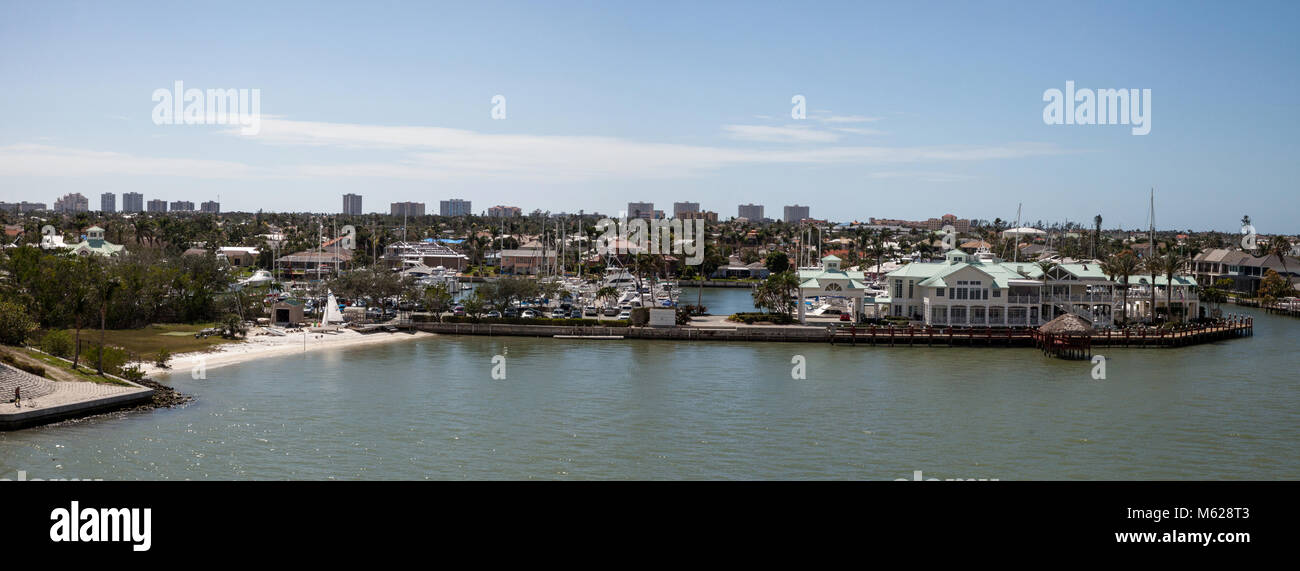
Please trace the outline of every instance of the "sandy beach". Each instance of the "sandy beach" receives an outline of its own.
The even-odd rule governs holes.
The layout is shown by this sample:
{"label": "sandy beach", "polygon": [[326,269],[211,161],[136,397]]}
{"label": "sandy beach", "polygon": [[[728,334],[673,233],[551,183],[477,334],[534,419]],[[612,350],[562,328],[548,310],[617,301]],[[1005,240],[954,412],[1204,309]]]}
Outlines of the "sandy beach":
{"label": "sandy beach", "polygon": [[151,363],[141,366],[147,377],[156,377],[172,374],[188,374],[197,366],[209,369],[260,359],[312,351],[405,341],[430,337],[432,333],[418,332],[413,333],[401,332],[394,333],[382,332],[364,334],[341,328],[337,334],[317,333],[302,333],[290,333],[285,336],[258,335],[251,331],[246,341],[221,345],[218,351],[177,354],[171,360],[169,369],[162,369]]}

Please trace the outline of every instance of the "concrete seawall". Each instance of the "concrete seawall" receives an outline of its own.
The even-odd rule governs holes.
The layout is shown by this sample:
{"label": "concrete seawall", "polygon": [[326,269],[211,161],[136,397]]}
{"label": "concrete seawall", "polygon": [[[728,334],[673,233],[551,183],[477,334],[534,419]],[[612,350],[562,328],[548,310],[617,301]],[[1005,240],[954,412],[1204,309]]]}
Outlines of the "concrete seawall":
{"label": "concrete seawall", "polygon": [[[5,398],[0,403],[0,431],[15,430],[113,410],[151,401],[155,393],[154,389],[146,387],[120,379],[127,386],[92,383],[88,381],[53,381],[4,364],[0,364],[0,397]],[[12,399],[17,389],[21,400],[15,404]]]}
{"label": "concrete seawall", "polygon": [[831,341],[831,331],[824,327],[790,326],[772,327],[764,326],[676,327],[621,327],[542,325],[443,323],[426,322],[415,324],[416,330],[445,334],[553,337],[557,335],[572,336],[621,336],[628,339],[747,341],[825,342]]}
{"label": "concrete seawall", "polygon": [[[965,328],[859,327],[855,329],[844,327],[787,325],[778,326],[766,325],[762,326],[730,325],[661,327],[624,327],[425,322],[415,324],[415,328],[422,331],[444,334],[550,337],[601,337],[620,336],[626,339],[780,342],[822,342],[835,344],[891,347],[900,346],[980,346],[1035,347],[1035,329]],[[1090,339],[1092,346],[1124,347],[1179,347],[1253,335],[1253,320],[1201,327],[1189,327],[1167,332],[1133,333],[1109,332],[1093,334]]]}

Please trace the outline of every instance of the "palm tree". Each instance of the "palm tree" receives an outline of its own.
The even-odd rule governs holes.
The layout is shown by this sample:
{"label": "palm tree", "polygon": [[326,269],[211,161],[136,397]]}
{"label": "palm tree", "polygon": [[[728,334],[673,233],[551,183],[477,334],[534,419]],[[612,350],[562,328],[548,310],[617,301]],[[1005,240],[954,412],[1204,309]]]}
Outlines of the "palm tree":
{"label": "palm tree", "polygon": [[[1050,277],[1050,272],[1058,266],[1057,262],[1050,260],[1043,260],[1036,263],[1042,273],[1041,278],[1043,284],[1043,288],[1047,294],[1040,294],[1040,297],[1043,302],[1048,302],[1051,295],[1048,284]],[[1054,304],[1049,304],[1053,318],[1055,315]]]}
{"label": "palm tree", "polygon": [[1157,245],[1153,242],[1151,245],[1151,252],[1149,256],[1142,261],[1142,269],[1151,275],[1150,286],[1151,294],[1149,319],[1151,323],[1155,324],[1156,316],[1155,312],[1156,306],[1156,277],[1163,271],[1164,263],[1158,252]]}
{"label": "palm tree", "polygon": [[1167,282],[1166,288],[1167,292],[1167,310],[1172,318],[1172,301],[1173,279],[1182,268],[1186,264],[1188,260],[1184,255],[1171,248],[1161,260],[1163,273],[1166,278]]}
{"label": "palm tree", "polygon": [[121,282],[116,278],[112,278],[106,279],[105,275],[98,276],[100,282],[96,289],[97,298],[100,303],[101,332],[98,356],[97,373],[102,376],[104,374],[103,367],[103,361],[105,350],[106,313],[108,305],[115,293],[121,286]]}
{"label": "palm tree", "polygon": [[73,313],[76,333],[75,338],[74,356],[72,369],[76,370],[79,364],[80,344],[80,333],[83,327],[85,315],[90,308],[91,294],[86,279],[91,275],[94,268],[94,262],[91,257],[87,256],[76,260],[73,264],[80,266],[66,294],[67,307]]}
{"label": "palm tree", "polygon": [[1101,253],[1099,249],[1100,245],[1100,239],[1101,227],[1103,219],[1101,215],[1097,214],[1094,218],[1094,226],[1092,256],[1097,259],[1101,259]]}
{"label": "palm tree", "polygon": [[1279,234],[1270,238],[1269,245],[1267,251],[1267,255],[1277,255],[1281,261],[1284,272],[1288,277],[1290,273],[1286,263],[1286,257],[1291,253],[1292,245],[1288,239],[1284,236]]}
{"label": "palm tree", "polygon": [[1138,271],[1139,263],[1132,251],[1126,249],[1106,259],[1102,264],[1102,269],[1111,280],[1120,282],[1122,299],[1121,314],[1122,321],[1127,323],[1128,319],[1127,312],[1127,298],[1129,279]]}

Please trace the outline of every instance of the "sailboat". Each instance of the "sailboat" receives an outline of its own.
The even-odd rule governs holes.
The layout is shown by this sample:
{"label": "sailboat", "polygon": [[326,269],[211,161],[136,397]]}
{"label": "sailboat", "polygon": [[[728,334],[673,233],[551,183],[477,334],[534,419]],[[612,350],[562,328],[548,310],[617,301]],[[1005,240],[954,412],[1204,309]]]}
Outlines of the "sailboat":
{"label": "sailboat", "polygon": [[344,322],[343,315],[339,309],[337,300],[332,292],[329,292],[327,302],[322,320],[322,325],[338,324]]}

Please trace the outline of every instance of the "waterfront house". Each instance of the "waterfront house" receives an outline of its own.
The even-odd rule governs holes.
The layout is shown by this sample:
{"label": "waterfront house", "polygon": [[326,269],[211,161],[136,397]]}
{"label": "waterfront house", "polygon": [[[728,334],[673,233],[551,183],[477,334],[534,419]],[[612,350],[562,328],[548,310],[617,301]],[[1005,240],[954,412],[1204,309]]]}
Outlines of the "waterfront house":
{"label": "waterfront house", "polygon": [[[912,263],[888,274],[885,281],[890,293],[890,315],[936,326],[1040,326],[1063,313],[1073,313],[1086,319],[1095,326],[1113,325],[1123,303],[1122,286],[1109,278],[1095,261],[1055,265],[1045,279],[1041,267],[1032,262],[1006,262],[985,251],[973,256],[957,250],[947,252],[943,263]],[[1174,314],[1198,316],[1200,311],[1196,280],[1189,276],[1178,276],[1172,281]],[[1150,310],[1150,276],[1131,276],[1128,285],[1128,316],[1132,321]],[[1165,292],[1171,286],[1162,275],[1155,282],[1158,308],[1167,304]]]}
{"label": "waterfront house", "polygon": [[1300,259],[1288,256],[1284,265],[1279,257],[1272,255],[1260,257],[1242,251],[1218,248],[1205,251],[1195,256],[1191,263],[1191,272],[1199,283],[1209,286],[1221,279],[1230,279],[1234,284],[1229,288],[1235,292],[1251,296],[1255,295],[1264,276],[1268,270],[1275,270],[1278,274],[1290,279],[1293,284],[1300,283]]}

